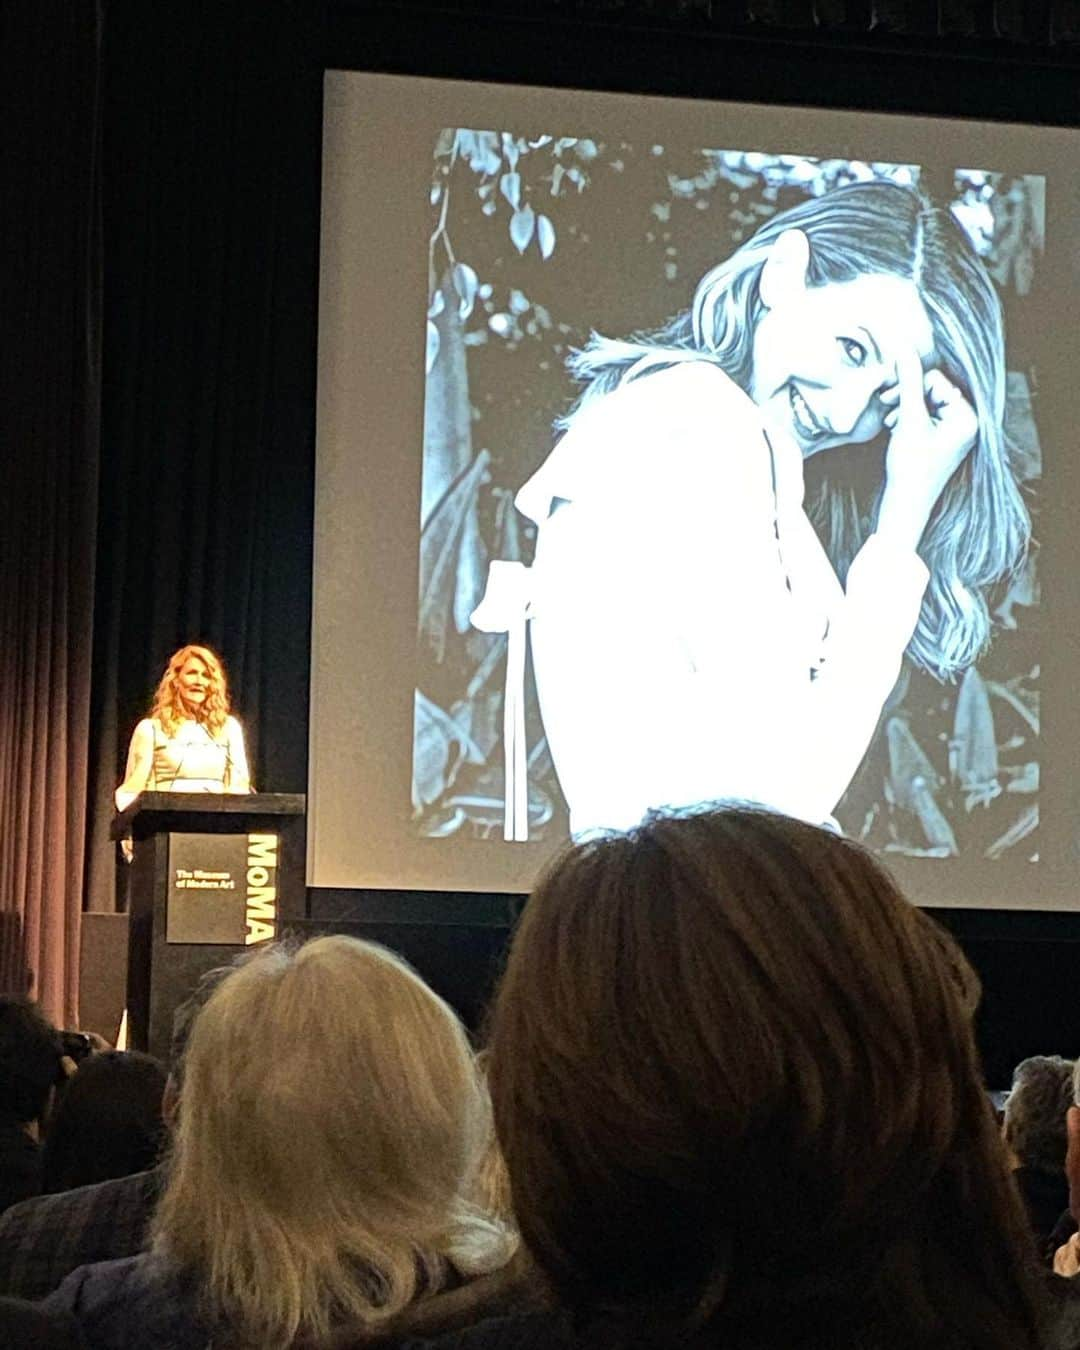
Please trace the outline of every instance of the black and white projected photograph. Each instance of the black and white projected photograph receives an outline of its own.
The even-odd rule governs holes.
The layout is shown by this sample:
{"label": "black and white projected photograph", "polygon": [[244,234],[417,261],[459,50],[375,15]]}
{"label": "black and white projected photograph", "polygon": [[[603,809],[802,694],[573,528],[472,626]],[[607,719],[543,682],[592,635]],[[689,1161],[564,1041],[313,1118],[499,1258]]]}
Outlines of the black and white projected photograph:
{"label": "black and white projected photograph", "polygon": [[838,828],[883,854],[1037,859],[1039,844],[1039,284],[1045,237],[1044,177],[961,163],[889,163],[678,143],[456,127],[443,130],[432,149],[411,829],[420,837],[555,842],[593,829],[632,827],[649,808],[739,797]]}

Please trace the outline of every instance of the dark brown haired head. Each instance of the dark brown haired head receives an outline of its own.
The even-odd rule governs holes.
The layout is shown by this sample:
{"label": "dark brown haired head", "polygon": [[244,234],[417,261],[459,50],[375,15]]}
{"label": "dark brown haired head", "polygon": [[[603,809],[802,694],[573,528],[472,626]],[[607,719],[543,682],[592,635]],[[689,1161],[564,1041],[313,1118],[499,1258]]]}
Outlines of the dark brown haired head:
{"label": "dark brown haired head", "polygon": [[748,807],[652,816],[637,830],[572,846],[549,868],[526,908],[498,1000],[493,1026],[491,1081],[497,1121],[523,1237],[562,1300],[579,1309],[654,1316],[680,1326],[727,1325],[741,1346],[748,1328],[780,1332],[852,1307],[854,1289],[871,1304],[905,1298],[910,1328],[937,1324],[955,1260],[964,1281],[988,1285],[974,1346],[1025,1345],[1031,1316],[1015,1270],[1023,1251],[1022,1224],[980,1077],[971,1024],[978,982],[955,945],[928,917],[907,903],[887,874],[861,847],[826,831]]}

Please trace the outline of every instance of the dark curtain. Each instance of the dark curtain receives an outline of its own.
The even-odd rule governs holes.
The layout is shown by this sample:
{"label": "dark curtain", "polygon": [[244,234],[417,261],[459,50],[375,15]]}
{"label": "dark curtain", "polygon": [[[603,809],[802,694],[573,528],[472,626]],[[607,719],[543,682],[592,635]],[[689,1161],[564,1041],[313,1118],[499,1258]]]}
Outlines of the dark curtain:
{"label": "dark curtain", "polygon": [[95,4],[47,0],[36,4],[8,4],[0,12],[0,125],[2,129],[0,239],[5,336],[0,378],[0,513],[0,989],[30,991],[56,1021],[73,1023],[77,1009],[79,918],[83,891],[94,557],[98,460],[101,282],[99,60],[101,17]]}
{"label": "dark curtain", "polygon": [[225,659],[237,713],[245,725],[256,787],[272,791],[305,791],[313,496],[317,265],[322,72],[319,6],[270,1],[146,6],[143,0],[111,0],[105,54],[105,280],[102,462],[93,662],[92,774],[88,908],[108,910],[124,895],[107,829],[126,747],[171,651],[189,640],[208,643]]}

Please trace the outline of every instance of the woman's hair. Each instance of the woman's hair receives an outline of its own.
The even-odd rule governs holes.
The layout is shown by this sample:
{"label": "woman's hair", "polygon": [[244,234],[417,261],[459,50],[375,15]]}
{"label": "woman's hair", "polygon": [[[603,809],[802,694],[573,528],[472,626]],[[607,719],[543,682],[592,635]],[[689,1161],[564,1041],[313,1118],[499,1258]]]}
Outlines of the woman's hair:
{"label": "woman's hair", "polygon": [[[917,287],[932,326],[937,364],[973,405],[979,428],[977,443],[942,493],[921,540],[920,553],[930,570],[930,582],[908,653],[914,662],[943,680],[954,678],[974,661],[990,637],[988,592],[1011,577],[1024,558],[1030,536],[1030,520],[1014,475],[1004,429],[1006,374],[1001,305],[991,280],[953,214],[933,205],[916,190],[883,180],[843,186],[771,217],[740,249],[701,278],[691,308],[657,332],[617,342],[596,335],[571,361],[572,371],[588,384],[578,408],[620,384],[688,359],[718,363],[744,390],[750,387],[753,334],[764,307],[758,290],[762,269],[776,239],[787,229],[800,229],[809,240],[809,285],[848,282],[868,273],[909,278]],[[814,457],[807,463],[807,510],[842,581],[852,560],[875,525],[883,480],[886,436],[881,436],[878,457],[859,445],[855,455],[841,449]]]}
{"label": "woman's hair", "polygon": [[566,850],[540,881],[522,917],[494,1012],[490,1077],[497,1130],[508,1165],[516,1216],[526,1246],[562,1302],[588,1321],[602,1316],[656,1343],[732,1347],[947,1346],[978,1350],[1017,1350],[1035,1345],[1036,1299],[1025,1264],[1029,1239],[981,1076],[971,1027],[978,982],[952,941],[904,897],[863,848],[823,830],[747,807],[651,816],[629,834],[594,838]]}
{"label": "woman's hair", "polygon": [[167,737],[175,736],[180,722],[192,715],[182,701],[179,686],[179,676],[184,666],[190,658],[195,657],[203,663],[209,676],[209,686],[205,701],[197,713],[197,719],[204,724],[215,739],[221,739],[230,710],[230,703],[226,675],[221,661],[211,649],[200,645],[188,644],[178,650],[170,657],[155,693],[148,717],[159,721]]}
{"label": "woman's hair", "polygon": [[1023,1060],[1014,1070],[1012,1086],[1004,1107],[1004,1139],[1022,1166],[1063,1177],[1067,1145],[1066,1115],[1073,1102],[1074,1063],[1059,1056],[1035,1056]]}
{"label": "woman's hair", "polygon": [[157,1059],[138,1052],[109,1051],[89,1056],[65,1085],[48,1127],[43,1158],[43,1187],[46,1192],[62,1191],[144,1171],[157,1164],[164,1140],[162,1100],[167,1074]]}
{"label": "woman's hair", "polygon": [[498,1268],[513,1252],[506,1230],[465,1201],[484,1145],[488,1108],[464,1031],[450,1008],[399,958],[378,946],[348,937],[330,935],[296,948],[270,947],[227,976],[197,1016],[184,1059],[184,1080],[169,1179],[154,1222],[154,1248],[198,1279],[208,1316],[228,1328],[231,1343],[287,1347],[298,1334],[317,1340],[339,1321],[382,1322],[440,1281],[447,1261],[468,1274]]}
{"label": "woman's hair", "polygon": [[[510,1186],[506,1165],[489,1111],[489,1119],[487,1139],[476,1172],[473,1195],[479,1207],[516,1231]],[[476,1056],[476,1063],[485,1085],[485,1099],[490,1107],[490,1099],[487,1089],[487,1075],[490,1065],[490,1053],[486,1048],[479,1051]]]}

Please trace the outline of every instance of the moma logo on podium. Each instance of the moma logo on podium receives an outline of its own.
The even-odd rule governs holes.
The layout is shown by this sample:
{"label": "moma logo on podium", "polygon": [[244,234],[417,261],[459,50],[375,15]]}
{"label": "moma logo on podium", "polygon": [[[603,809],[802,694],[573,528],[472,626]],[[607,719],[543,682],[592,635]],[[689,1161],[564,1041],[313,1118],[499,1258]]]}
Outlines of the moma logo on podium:
{"label": "moma logo on podium", "polygon": [[168,943],[245,946],[273,939],[277,932],[279,837],[276,833],[226,834],[172,833],[169,838],[169,881],[166,939]]}
{"label": "moma logo on podium", "polygon": [[276,933],[277,898],[278,836],[274,834],[249,834],[247,838],[246,909],[246,932],[244,942],[248,945],[272,939]]}

